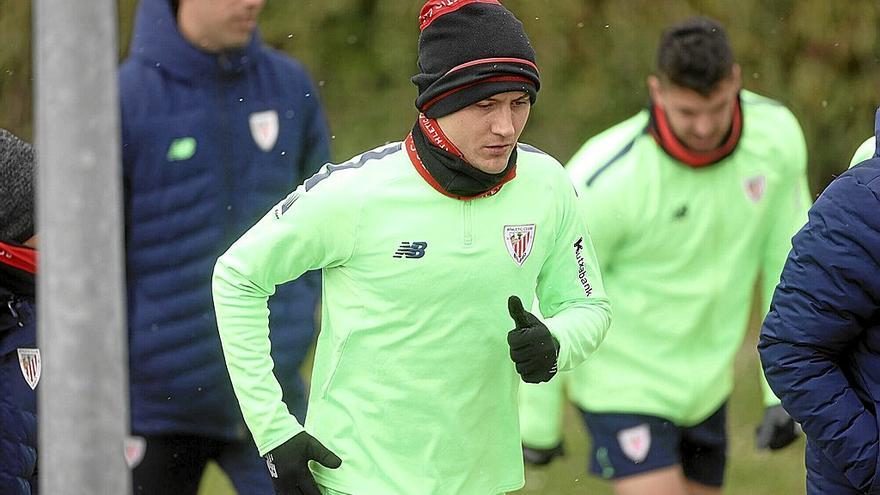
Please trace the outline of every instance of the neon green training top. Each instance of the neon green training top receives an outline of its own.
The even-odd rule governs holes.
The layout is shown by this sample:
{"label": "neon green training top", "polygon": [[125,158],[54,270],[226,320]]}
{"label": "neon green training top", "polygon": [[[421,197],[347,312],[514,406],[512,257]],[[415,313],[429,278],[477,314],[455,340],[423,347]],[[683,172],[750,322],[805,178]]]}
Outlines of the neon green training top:
{"label": "neon green training top", "polygon": [[556,159],[520,144],[515,178],[494,195],[462,202],[440,194],[418,174],[402,143],[393,143],[363,154],[342,165],[326,165],[271,211],[217,260],[213,288],[218,324],[229,371],[241,408],[261,454],[273,449],[304,429],[288,412],[272,370],[266,302],[276,286],[315,268],[323,271],[322,328],[317,345],[305,429],[343,459],[341,467],[333,470],[311,463],[317,483],[342,492],[363,495],[487,495],[519,489],[524,483],[516,400],[519,378],[510,359],[506,338],[513,325],[506,306],[510,294],[530,302],[536,293],[548,327],[559,342],[559,369],[573,368],[593,352],[603,339],[610,320],[610,311],[591,245],[570,181]]}
{"label": "neon green training top", "polygon": [[[605,342],[589,360],[569,375],[568,395],[581,408],[588,411],[644,414],[666,418],[685,427],[702,422],[722,405],[732,391],[732,361],[744,338],[756,280],[763,273],[761,291],[765,314],[795,233],[804,224],[810,201],[806,175],[806,149],[802,132],[793,114],[780,104],[747,91],[740,92],[744,125],[736,151],[719,162],[702,168],[691,168],[669,156],[646,130],[650,118],[646,110],[589,140],[573,157],[567,167],[579,194],[582,211],[590,228],[608,294],[614,306],[614,319]],[[559,434],[548,427],[547,418],[558,418],[559,375],[549,384],[523,390],[523,435],[526,444],[538,447],[551,447]],[[765,382],[765,405],[778,404]]]}
{"label": "neon green training top", "polygon": [[872,137],[869,138],[858,147],[851,160],[849,167],[850,168],[860,163],[873,157],[876,149],[876,137]]}

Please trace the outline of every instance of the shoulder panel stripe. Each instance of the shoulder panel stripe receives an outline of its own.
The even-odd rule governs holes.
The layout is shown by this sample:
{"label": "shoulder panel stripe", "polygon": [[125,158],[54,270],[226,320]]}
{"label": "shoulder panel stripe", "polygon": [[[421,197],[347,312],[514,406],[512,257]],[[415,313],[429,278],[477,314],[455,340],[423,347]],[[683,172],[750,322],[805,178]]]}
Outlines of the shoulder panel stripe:
{"label": "shoulder panel stripe", "polygon": [[749,95],[740,96],[740,102],[742,105],[757,106],[765,106],[784,107],[784,105],[780,102],[771,98],[760,95],[753,94]]}
{"label": "shoulder panel stripe", "polygon": [[546,155],[548,154],[539,149],[533,146],[527,144],[519,143],[518,142],[517,148],[523,151],[530,152],[532,152]]}
{"label": "shoulder panel stripe", "polygon": [[326,170],[320,171],[304,182],[305,191],[308,191],[320,182],[328,177],[334,172],[339,170],[360,168],[369,161],[383,158],[388,155],[402,150],[402,143],[397,143],[396,145],[387,147],[378,151],[371,151],[361,154],[357,161],[352,160],[339,165],[327,164]]}
{"label": "shoulder panel stripe", "polygon": [[596,170],[593,174],[586,182],[586,186],[590,187],[597,177],[609,168],[613,164],[628,153],[633,147],[638,138],[647,133],[648,127],[645,127],[641,132],[625,145],[622,149],[603,165]]}

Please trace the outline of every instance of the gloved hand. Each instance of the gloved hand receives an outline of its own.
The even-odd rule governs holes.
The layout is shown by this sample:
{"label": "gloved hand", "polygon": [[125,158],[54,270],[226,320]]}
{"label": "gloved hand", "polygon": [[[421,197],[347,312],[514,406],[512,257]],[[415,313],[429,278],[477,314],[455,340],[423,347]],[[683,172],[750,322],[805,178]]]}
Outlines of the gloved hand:
{"label": "gloved hand", "polygon": [[273,483],[276,494],[281,495],[321,495],[308,465],[308,460],[313,460],[328,468],[335,469],[341,465],[341,459],[304,430],[268,453],[265,457]]}
{"label": "gloved hand", "polygon": [[508,303],[509,313],[515,323],[515,328],[508,333],[508,343],[510,347],[510,356],[523,380],[529,383],[538,383],[548,381],[556,374],[559,345],[546,326],[534,315],[524,310],[522,303],[517,296],[510,296]]}
{"label": "gloved hand", "polygon": [[800,427],[789,415],[781,405],[766,407],[762,423],[756,429],[756,448],[759,450],[778,450],[787,446],[796,440],[800,435],[802,431]]}
{"label": "gloved hand", "polygon": [[535,448],[529,447],[524,444],[522,446],[523,457],[526,464],[538,466],[543,466],[549,464],[556,456],[561,457],[565,455],[562,441],[560,443],[553,447],[545,449]]}

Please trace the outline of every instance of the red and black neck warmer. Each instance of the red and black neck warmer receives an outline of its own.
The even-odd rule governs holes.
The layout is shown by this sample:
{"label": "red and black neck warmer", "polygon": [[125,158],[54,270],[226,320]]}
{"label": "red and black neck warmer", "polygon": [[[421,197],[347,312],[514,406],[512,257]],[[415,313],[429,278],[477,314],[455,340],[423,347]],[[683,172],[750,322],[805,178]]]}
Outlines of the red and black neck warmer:
{"label": "red and black neck warmer", "polygon": [[734,152],[739,142],[742,132],[743,122],[740,98],[736,98],[731,127],[720,146],[713,150],[704,152],[692,150],[679,140],[672,130],[664,110],[658,104],[649,104],[650,120],[648,130],[655,140],[668,155],[680,162],[691,167],[698,168],[714,164],[722,160]]}
{"label": "red and black neck warmer", "polygon": [[35,277],[37,269],[37,250],[17,243],[0,241],[0,286],[15,295],[33,297],[35,293]]}
{"label": "red and black neck warmer", "polygon": [[534,103],[541,84],[535,60],[535,53],[520,21],[497,0],[429,0],[421,9],[418,63],[420,73],[411,78],[420,91],[415,106],[429,118],[437,118],[454,112],[496,94],[511,91],[525,91]]}
{"label": "red and black neck warmer", "polygon": [[445,135],[435,120],[420,115],[405,143],[410,160],[418,172],[434,189],[447,196],[462,200],[469,200],[493,195],[499,191],[501,186],[515,177],[517,152],[515,148],[511,153],[506,168],[497,174],[490,174],[475,167],[466,161],[463,155]]}

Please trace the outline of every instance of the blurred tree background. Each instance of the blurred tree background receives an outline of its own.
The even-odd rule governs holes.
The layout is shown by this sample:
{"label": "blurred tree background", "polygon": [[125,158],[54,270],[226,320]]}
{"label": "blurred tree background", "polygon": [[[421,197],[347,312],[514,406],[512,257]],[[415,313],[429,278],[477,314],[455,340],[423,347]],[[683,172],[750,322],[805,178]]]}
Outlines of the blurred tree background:
{"label": "blurred tree background", "polygon": [[[522,140],[546,150],[564,163],[588,137],[638,111],[648,99],[644,78],[652,71],[656,41],[664,27],[687,16],[701,14],[714,17],[727,26],[747,88],[785,103],[799,117],[807,138],[811,187],[816,194],[846,167],[855,148],[873,132],[873,113],[880,101],[880,3],[875,0],[689,0],[505,0],[505,4],[522,19],[536,49],[543,86]],[[417,91],[408,79],[416,72],[419,0],[269,0],[261,18],[260,30],[267,43],[301,60],[317,83],[330,123],[335,162],[385,142],[404,138],[417,114],[413,104]],[[731,458],[728,474],[731,494],[774,494],[803,493],[803,441],[780,454],[755,454],[751,435],[762,413],[757,385],[757,358],[754,349],[755,329],[762,315],[757,315],[737,360],[737,384],[730,408]],[[0,0],[0,125],[32,139],[31,1]],[[579,420],[570,409],[566,440],[571,454],[547,470],[529,470],[525,493],[610,493],[608,487],[585,476],[585,442]],[[137,0],[118,0],[120,60],[126,54]],[[213,470],[202,487],[205,494],[229,494],[226,483]]]}
{"label": "blurred tree background", "polygon": [[[656,42],[665,25],[698,13],[716,18],[726,26],[743,70],[745,87],[787,104],[802,121],[810,152],[810,180],[815,193],[844,168],[856,146],[872,133],[873,111],[880,102],[880,4],[875,0],[737,0],[508,0],[504,3],[522,19],[538,54],[543,86],[522,140],[540,147],[564,163],[586,138],[638,111],[648,101],[644,78],[652,69]],[[417,90],[408,80],[416,71],[417,14],[423,2],[414,0],[269,0],[261,18],[261,32],[267,43],[300,59],[318,83],[333,135],[333,157],[337,162],[384,142],[403,138],[417,115],[413,105]],[[31,1],[0,0],[0,125],[32,138]],[[119,0],[120,58],[126,53],[137,0]]]}

